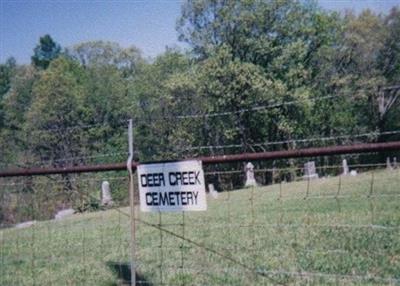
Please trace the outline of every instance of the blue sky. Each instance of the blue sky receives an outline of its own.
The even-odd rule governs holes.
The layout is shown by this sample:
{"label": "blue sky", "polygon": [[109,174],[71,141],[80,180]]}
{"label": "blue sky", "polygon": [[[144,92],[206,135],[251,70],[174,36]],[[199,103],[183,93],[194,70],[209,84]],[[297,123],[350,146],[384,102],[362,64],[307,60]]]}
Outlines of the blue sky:
{"label": "blue sky", "polygon": [[[50,1],[36,0],[27,1],[19,0],[0,0],[0,62],[4,62],[9,56],[14,56],[19,63],[28,63],[40,36],[48,34],[65,48],[81,42],[92,40],[102,40],[115,41],[125,47],[133,45],[141,49],[145,57],[153,57],[163,52],[166,46],[182,45],[177,40],[177,34],[175,28],[176,21],[180,14],[181,1],[168,0],[150,1],[97,1],[71,1],[54,0]],[[392,6],[400,5],[400,0],[319,0],[320,5],[327,9],[341,11],[345,9],[352,9],[357,12],[366,7],[378,12],[387,12]]]}

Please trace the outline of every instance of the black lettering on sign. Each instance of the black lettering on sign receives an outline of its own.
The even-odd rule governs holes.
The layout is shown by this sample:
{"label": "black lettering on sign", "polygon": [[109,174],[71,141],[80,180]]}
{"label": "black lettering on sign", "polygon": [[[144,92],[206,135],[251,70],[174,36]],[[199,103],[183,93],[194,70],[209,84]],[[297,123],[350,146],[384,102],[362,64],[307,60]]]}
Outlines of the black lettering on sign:
{"label": "black lettering on sign", "polygon": [[147,174],[142,174],[140,177],[140,183],[142,187],[156,187],[165,186],[165,182],[164,175],[163,173],[151,173]]}
{"label": "black lettering on sign", "polygon": [[188,185],[188,172],[182,172],[182,185]]}
{"label": "black lettering on sign", "polygon": [[159,193],[160,199],[160,205],[167,205],[168,203],[168,193],[164,192],[160,192],[162,193]]}
{"label": "black lettering on sign", "polygon": [[156,194],[159,194],[155,192],[151,193],[154,195],[152,195],[153,199],[153,204],[154,206],[158,206],[159,204],[159,196]]}
{"label": "black lettering on sign", "polygon": [[191,192],[190,191],[187,195],[188,203],[189,205],[193,205],[193,193]]}
{"label": "black lettering on sign", "polygon": [[185,171],[183,172],[170,172],[168,176],[169,180],[169,184],[172,186],[183,185],[194,185],[198,184],[201,185],[200,178],[199,180],[200,171],[194,172],[196,171]]}
{"label": "black lettering on sign", "polygon": [[195,183],[196,185],[196,181],[200,186],[201,184],[201,183],[199,179],[200,171],[197,171],[195,175]]}
{"label": "black lettering on sign", "polygon": [[186,192],[182,192],[181,195],[181,202],[183,206],[187,205],[187,194]]}
{"label": "black lettering on sign", "polygon": [[[142,187],[147,187],[147,185],[146,174],[142,174],[140,177],[140,182]],[[147,195],[146,196],[147,198]]]}
{"label": "black lettering on sign", "polygon": [[153,204],[152,195],[154,193],[146,193],[146,203],[147,205],[151,205]]}
{"label": "black lettering on sign", "polygon": [[193,192],[147,192],[145,198],[146,196],[146,206],[180,206],[193,205],[197,205],[198,201],[197,202],[199,191],[195,191]]}
{"label": "black lettering on sign", "polygon": [[175,204],[175,199],[174,201],[175,197],[174,199],[174,193],[169,193],[169,205],[170,205],[174,206]]}

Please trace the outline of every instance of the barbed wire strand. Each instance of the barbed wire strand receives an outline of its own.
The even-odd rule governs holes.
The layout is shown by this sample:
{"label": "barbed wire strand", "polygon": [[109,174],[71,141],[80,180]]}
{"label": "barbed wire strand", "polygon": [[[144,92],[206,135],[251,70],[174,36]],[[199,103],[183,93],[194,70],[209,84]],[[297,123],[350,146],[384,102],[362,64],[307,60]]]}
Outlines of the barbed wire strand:
{"label": "barbed wire strand", "polygon": [[[299,143],[319,141],[330,141],[340,139],[349,139],[365,137],[370,136],[378,137],[379,136],[391,135],[400,134],[400,130],[392,130],[394,131],[378,132],[372,132],[360,134],[352,135],[342,135],[326,137],[316,137],[300,139],[285,140],[270,142],[265,142],[249,144],[249,146],[256,147],[268,146],[275,145],[280,145],[292,143]],[[186,150],[210,149],[224,149],[241,148],[244,146],[241,144],[231,144],[227,145],[209,145],[197,146],[187,147]]]}
{"label": "barbed wire strand", "polygon": [[[264,111],[270,109],[279,107],[292,105],[307,101],[318,101],[335,98],[342,97],[339,95],[330,95],[326,96],[311,98],[302,98],[291,101],[282,102],[259,106],[254,106],[247,108],[241,109],[237,111],[232,111],[211,113],[199,114],[178,115],[172,116],[162,116],[158,118],[154,117],[153,116],[152,120],[161,120],[177,118],[175,119],[201,118],[205,118],[225,116],[235,114],[239,114],[252,111]],[[56,128],[38,129],[29,131],[30,134],[35,133],[45,133],[58,132],[62,131],[63,132],[75,130],[81,130],[88,129],[96,127],[113,126],[123,126],[128,124],[128,118],[121,118],[111,122],[96,123],[90,124],[84,124],[76,126],[65,127],[61,128],[57,127]],[[138,118],[135,118],[135,122],[139,122],[142,121]],[[16,131],[24,132],[23,130],[11,130]]]}
{"label": "barbed wire strand", "polygon": [[[256,143],[250,144],[247,146],[254,147],[259,147],[266,151],[263,147],[293,143],[316,142],[317,141],[329,141],[341,139],[352,139],[373,136],[375,137],[400,134],[400,130],[391,130],[393,131],[377,132],[372,132],[360,134],[352,135],[341,135],[326,137],[316,137],[300,139],[286,140],[270,142]],[[110,157],[119,157],[124,155],[127,156],[127,152],[113,152],[102,154],[77,156],[60,159],[49,160],[33,161],[29,162],[28,165],[35,166],[41,166],[50,164],[67,162],[80,161],[86,161],[90,159],[94,159]],[[243,144],[229,144],[227,145],[211,145],[197,146],[185,147],[184,149],[188,151],[192,150],[213,149],[232,149],[243,148]],[[0,162],[3,167],[13,166],[11,165]],[[25,165],[20,165],[20,167],[28,167]],[[82,149],[78,149],[74,151],[79,151]]]}

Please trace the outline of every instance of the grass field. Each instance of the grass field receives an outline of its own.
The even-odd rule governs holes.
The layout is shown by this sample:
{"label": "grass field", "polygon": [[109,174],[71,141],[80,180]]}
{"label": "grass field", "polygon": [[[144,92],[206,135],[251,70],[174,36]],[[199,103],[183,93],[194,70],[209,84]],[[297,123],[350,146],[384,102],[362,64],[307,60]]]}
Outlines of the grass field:
{"label": "grass field", "polygon": [[[208,212],[156,214],[138,214],[141,220],[153,225],[149,226],[139,222],[137,228],[137,262],[141,285],[236,285],[400,285],[400,170],[367,172],[354,177],[342,177],[339,184],[339,177],[279,184],[220,193],[218,200],[208,197]],[[129,208],[121,208],[112,210],[76,215],[61,221],[42,221],[27,229],[5,229],[0,231],[0,281],[1,285],[118,285],[129,278],[130,245]],[[186,237],[187,241],[174,236],[170,232]]]}

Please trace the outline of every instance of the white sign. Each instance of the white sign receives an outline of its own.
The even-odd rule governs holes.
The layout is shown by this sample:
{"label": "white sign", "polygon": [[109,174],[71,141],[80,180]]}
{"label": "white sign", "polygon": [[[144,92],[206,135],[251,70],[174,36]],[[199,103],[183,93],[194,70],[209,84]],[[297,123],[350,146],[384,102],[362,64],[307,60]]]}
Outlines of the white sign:
{"label": "white sign", "polygon": [[207,209],[205,190],[205,183],[203,170],[201,161],[194,160],[190,161],[184,161],[167,163],[147,164],[139,165],[137,169],[140,200],[140,210],[146,212],[159,211],[163,212],[170,211],[203,211]]}

